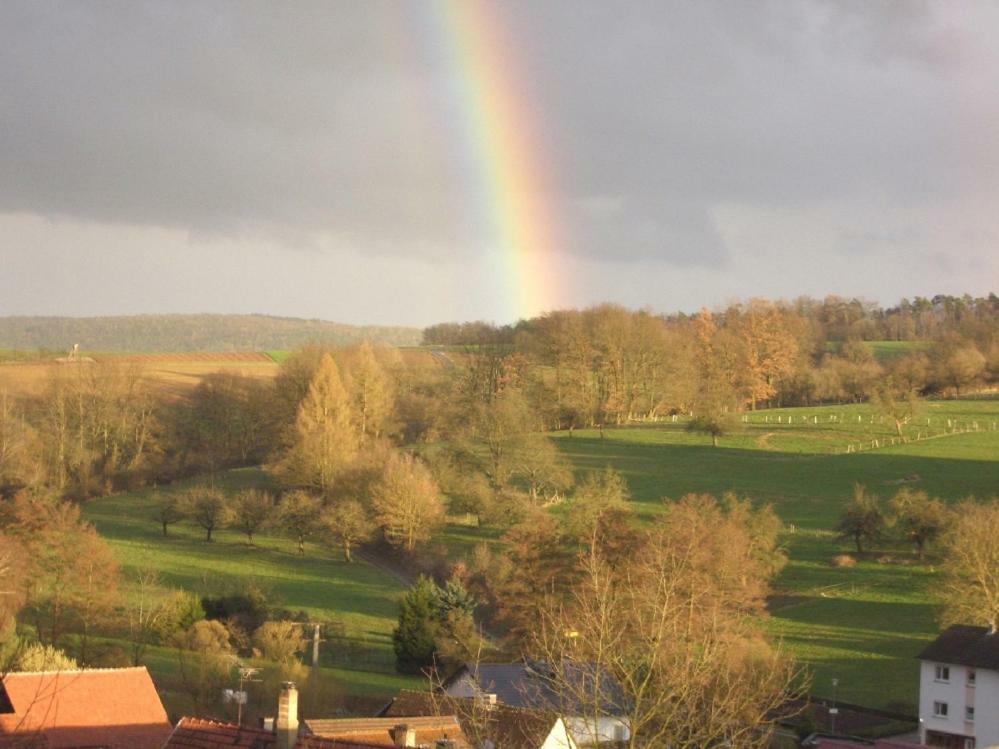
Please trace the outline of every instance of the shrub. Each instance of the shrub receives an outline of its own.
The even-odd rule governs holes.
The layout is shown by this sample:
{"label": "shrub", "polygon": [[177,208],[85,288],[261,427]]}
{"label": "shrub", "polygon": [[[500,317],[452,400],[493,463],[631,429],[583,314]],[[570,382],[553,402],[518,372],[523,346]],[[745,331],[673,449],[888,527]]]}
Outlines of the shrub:
{"label": "shrub", "polygon": [[857,562],[854,556],[847,554],[838,554],[832,558],[831,562],[832,566],[839,568],[852,568],[856,566]]}

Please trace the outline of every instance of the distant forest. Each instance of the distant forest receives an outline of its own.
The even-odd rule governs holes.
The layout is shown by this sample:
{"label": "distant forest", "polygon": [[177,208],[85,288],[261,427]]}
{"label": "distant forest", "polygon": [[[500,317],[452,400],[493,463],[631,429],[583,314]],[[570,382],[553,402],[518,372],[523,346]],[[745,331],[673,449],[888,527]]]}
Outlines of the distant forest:
{"label": "distant forest", "polygon": [[64,352],[78,343],[83,351],[102,352],[163,352],[265,350],[289,350],[310,343],[333,345],[351,345],[362,341],[399,346],[420,344],[421,332],[415,328],[380,326],[355,326],[326,321],[254,315],[200,314],[165,314],[159,315],[117,316],[80,318],[11,316],[0,318],[0,349]]}

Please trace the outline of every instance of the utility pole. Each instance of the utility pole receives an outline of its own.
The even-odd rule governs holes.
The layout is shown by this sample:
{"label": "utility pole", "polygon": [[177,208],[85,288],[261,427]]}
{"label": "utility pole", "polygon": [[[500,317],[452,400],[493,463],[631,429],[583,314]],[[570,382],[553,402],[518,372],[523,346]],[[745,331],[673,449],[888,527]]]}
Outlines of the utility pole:
{"label": "utility pole", "polygon": [[318,667],[319,663],[319,646],[321,641],[320,636],[321,624],[317,623],[313,625],[314,628],[312,642],[312,667]]}
{"label": "utility pole", "polygon": [[838,684],[838,678],[833,678],[832,681],[833,692],[832,701],[832,705],[828,711],[830,718],[830,732],[835,735],[836,729],[836,718],[838,714],[838,709],[836,706],[836,691]]}

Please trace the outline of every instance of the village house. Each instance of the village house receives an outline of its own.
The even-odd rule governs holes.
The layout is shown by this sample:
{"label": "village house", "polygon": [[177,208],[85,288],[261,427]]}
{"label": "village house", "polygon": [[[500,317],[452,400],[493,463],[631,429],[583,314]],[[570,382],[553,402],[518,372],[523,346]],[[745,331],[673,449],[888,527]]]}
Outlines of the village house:
{"label": "village house", "polygon": [[[549,664],[527,659],[509,664],[492,663],[466,664],[447,680],[442,686],[444,692],[451,697],[484,699],[513,707],[549,711],[561,717],[569,734],[579,746],[625,741],[631,736],[624,708],[624,698],[617,684],[607,676],[595,675],[583,664],[562,666],[571,670],[557,678]],[[582,705],[576,696],[596,694],[599,705]],[[571,684],[568,693],[559,693],[557,683]]]}
{"label": "village house", "polygon": [[951,749],[984,749],[999,746],[999,633],[989,628],[955,624],[947,629],[918,655],[921,661],[919,710],[920,738],[923,744]]}
{"label": "village house", "polygon": [[190,717],[181,718],[161,749],[384,749],[388,747],[410,747],[422,749],[470,749],[454,716],[390,720],[380,718],[368,719],[339,719],[298,721],[298,690],[292,682],[285,682],[280,693],[276,718],[266,719],[263,727],[251,727]]}
{"label": "village house", "polygon": [[83,747],[100,747],[104,749],[160,749],[172,730],[166,714],[146,667],[19,673],[7,673],[0,681],[0,747],[38,747],[42,749],[65,749]]}
{"label": "village house", "polygon": [[480,698],[452,697],[448,695],[408,690],[403,690],[381,711],[381,715],[397,721],[413,721],[419,716],[433,715],[443,711],[456,716],[468,741],[478,749],[579,749],[563,719],[553,711],[534,708],[515,707],[493,700],[484,700]]}

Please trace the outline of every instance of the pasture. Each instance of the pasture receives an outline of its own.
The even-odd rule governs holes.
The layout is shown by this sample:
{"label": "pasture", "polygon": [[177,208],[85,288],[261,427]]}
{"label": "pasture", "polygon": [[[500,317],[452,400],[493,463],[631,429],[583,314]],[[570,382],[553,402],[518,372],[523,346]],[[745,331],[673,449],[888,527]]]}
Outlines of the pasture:
{"label": "pasture", "polygon": [[[329,668],[346,694],[383,698],[418,681],[396,675],[390,636],[398,614],[397,605],[403,586],[387,574],[360,560],[350,564],[343,562],[338,548],[309,543],[305,557],[298,555],[294,542],[281,536],[264,533],[255,538],[252,546],[235,530],[215,531],[213,543],[205,543],[203,529],[188,522],[172,525],[166,538],[154,518],[155,492],[147,490],[87,502],[83,514],[109,542],[126,578],[141,569],[156,569],[165,585],[211,596],[240,593],[252,585],[265,592],[272,605],[305,614],[308,619],[334,623],[324,634],[322,665]],[[258,469],[240,469],[221,474],[216,484],[231,493],[248,486],[267,486],[267,477]],[[155,677],[169,677],[176,669],[175,653],[169,648],[152,648],[147,662]],[[178,483],[160,492],[182,491],[188,484]]]}
{"label": "pasture", "polygon": [[[907,546],[884,542],[852,568],[834,568],[829,561],[837,554],[851,551],[851,545],[836,540],[831,530],[857,482],[886,500],[904,485],[953,502],[970,495],[992,497],[999,486],[999,434],[992,425],[999,420],[999,400],[927,402],[921,417],[905,430],[939,430],[939,437],[846,454],[845,445],[892,437],[894,428],[880,422],[867,405],[773,410],[747,414],[748,422],[714,449],[706,435],[686,432],[682,422],[608,430],[555,434],[556,443],[579,472],[612,466],[626,477],[638,515],[651,517],[661,509],[663,497],[676,498],[692,492],[719,495],[728,490],[772,505],[786,525],[784,539],[790,562],[776,580],[768,627],[814,674],[812,692],[829,697],[832,677],[839,679],[838,698],[858,704],[914,710],[918,689],[918,664],[914,656],[938,632],[937,613],[931,593],[936,574],[932,557],[920,566]],[[980,432],[947,433],[948,419],[952,429],[978,422]]]}

